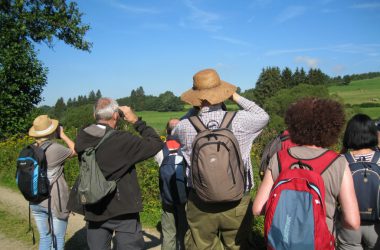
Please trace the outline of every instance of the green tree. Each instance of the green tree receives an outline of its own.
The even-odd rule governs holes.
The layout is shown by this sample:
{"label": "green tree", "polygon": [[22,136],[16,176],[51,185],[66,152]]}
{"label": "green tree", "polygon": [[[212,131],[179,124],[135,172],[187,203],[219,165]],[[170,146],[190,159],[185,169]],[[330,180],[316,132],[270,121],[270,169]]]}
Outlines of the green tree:
{"label": "green tree", "polygon": [[283,120],[286,111],[291,103],[306,97],[310,97],[329,98],[328,88],[324,85],[317,85],[313,86],[306,84],[301,84],[289,89],[283,89],[279,91],[273,96],[265,101],[264,108],[271,116],[270,127],[274,128],[279,131],[284,129],[285,127]]}
{"label": "green tree", "polygon": [[137,111],[140,111],[145,110],[144,104],[145,102],[145,93],[142,86],[141,86],[134,90],[131,91],[130,100],[131,107]]}
{"label": "green tree", "polygon": [[281,76],[282,84],[285,88],[289,88],[293,86],[293,84],[292,71],[287,67],[281,72]]}
{"label": "green tree", "polygon": [[259,105],[262,105],[264,102],[264,100],[272,96],[279,90],[284,87],[282,82],[281,77],[280,69],[277,67],[269,67],[267,68],[262,70],[262,71],[257,82],[256,81],[255,94],[255,98]]}
{"label": "green tree", "polygon": [[95,92],[92,90],[89,94],[88,98],[88,102],[91,103],[95,103],[96,99],[97,100]]}
{"label": "green tree", "polygon": [[180,98],[175,96],[171,91],[167,91],[159,95],[158,100],[157,111],[165,112],[170,111],[179,111],[183,110],[184,103],[180,100]]}
{"label": "green tree", "polygon": [[62,97],[58,99],[54,107],[54,115],[57,119],[61,119],[63,117],[64,113],[66,110],[66,105],[64,101],[63,97]]}
{"label": "green tree", "polygon": [[306,84],[307,82],[307,77],[305,72],[303,68],[300,69],[297,67],[292,77],[293,78],[293,82],[292,86],[295,86],[301,84]]}
{"label": "green tree", "polygon": [[320,69],[310,69],[308,73],[307,80],[308,78],[308,83],[312,85],[323,85],[327,83],[328,77],[327,75],[323,73]]}
{"label": "green tree", "polygon": [[41,43],[45,43],[49,47],[53,47],[54,39],[62,40],[67,44],[81,50],[90,51],[91,44],[83,39],[89,27],[82,24],[81,18],[82,14],[78,10],[76,3],[71,1],[67,3],[63,0],[51,1],[36,0],[32,1],[10,0],[0,1],[0,96],[0,107],[2,118],[0,122],[0,137],[4,137],[7,133],[15,133],[26,130],[30,126],[32,107],[41,101],[41,95],[43,88],[47,83],[46,78],[47,70],[37,58],[32,42]]}
{"label": "green tree", "polygon": [[343,78],[343,84],[345,85],[349,85],[349,84],[351,81],[351,77],[349,75],[345,75]]}
{"label": "green tree", "polygon": [[96,100],[97,100],[102,97],[101,91],[98,89],[96,93]]}

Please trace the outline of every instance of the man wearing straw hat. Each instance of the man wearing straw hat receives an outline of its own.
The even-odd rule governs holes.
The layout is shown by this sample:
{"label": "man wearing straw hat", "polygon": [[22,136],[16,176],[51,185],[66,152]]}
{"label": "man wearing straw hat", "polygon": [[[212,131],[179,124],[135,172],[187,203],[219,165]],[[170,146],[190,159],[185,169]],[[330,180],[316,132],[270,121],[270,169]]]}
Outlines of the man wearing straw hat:
{"label": "man wearing straw hat", "polygon": [[243,161],[245,172],[245,185],[243,198],[237,202],[213,203],[207,203],[200,199],[191,187],[191,166],[192,144],[197,133],[196,130],[188,119],[184,119],[175,127],[174,134],[179,137],[185,158],[190,165],[189,178],[190,191],[187,206],[187,218],[190,230],[187,233],[185,241],[186,249],[222,249],[222,245],[228,249],[249,249],[248,243],[248,239],[251,229],[251,215],[249,207],[251,203],[251,198],[249,192],[253,187],[253,177],[250,153],[253,141],[261,132],[268,122],[269,118],[268,114],[261,108],[253,102],[237,94],[236,91],[237,87],[220,79],[216,71],[212,69],[207,69],[197,72],[193,77],[193,87],[181,95],[182,100],[196,107],[200,108],[198,115],[203,124],[206,124],[209,129],[213,129],[218,128],[226,112],[224,109],[224,101],[230,99],[240,106],[243,110],[238,111],[232,121],[231,129],[239,144],[241,155]]}

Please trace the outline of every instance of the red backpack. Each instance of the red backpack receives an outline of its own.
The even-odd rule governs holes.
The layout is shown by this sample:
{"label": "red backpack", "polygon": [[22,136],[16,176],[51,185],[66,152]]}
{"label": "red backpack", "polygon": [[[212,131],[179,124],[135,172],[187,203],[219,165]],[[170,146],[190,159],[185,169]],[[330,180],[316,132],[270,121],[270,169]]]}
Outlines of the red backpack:
{"label": "red backpack", "polygon": [[314,249],[319,250],[334,249],[334,237],[328,229],[326,221],[325,191],[324,182],[321,175],[339,156],[336,152],[329,150],[317,157],[309,160],[295,158],[290,154],[289,150],[282,150],[277,153],[280,174],[274,184],[268,200],[266,206],[264,229],[264,233],[268,249]]}

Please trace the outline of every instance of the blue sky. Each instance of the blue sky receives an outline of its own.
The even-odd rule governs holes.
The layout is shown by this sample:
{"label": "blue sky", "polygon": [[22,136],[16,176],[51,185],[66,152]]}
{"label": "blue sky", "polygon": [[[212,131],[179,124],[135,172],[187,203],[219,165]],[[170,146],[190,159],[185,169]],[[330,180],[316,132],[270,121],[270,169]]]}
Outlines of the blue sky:
{"label": "blue sky", "polygon": [[44,99],[41,105],[54,105],[59,97],[66,99],[88,94],[92,90],[100,89],[104,96],[115,98],[129,96],[132,90],[142,85],[146,94],[158,95],[169,90],[178,96],[192,86],[192,76],[198,71],[205,68],[215,68],[222,79],[238,86],[243,90],[253,88],[262,69],[269,66],[288,67],[293,70],[297,67],[312,68],[319,68],[330,76],[380,71],[380,1],[326,0],[204,0],[146,0],[142,1],[116,0],[78,0],[78,6],[84,14],[82,21],[92,27],[85,38],[93,43],[92,53],[77,50],[59,41],[55,43],[54,49],[49,49],[43,44],[37,46],[39,58],[49,70],[47,84],[42,95]]}

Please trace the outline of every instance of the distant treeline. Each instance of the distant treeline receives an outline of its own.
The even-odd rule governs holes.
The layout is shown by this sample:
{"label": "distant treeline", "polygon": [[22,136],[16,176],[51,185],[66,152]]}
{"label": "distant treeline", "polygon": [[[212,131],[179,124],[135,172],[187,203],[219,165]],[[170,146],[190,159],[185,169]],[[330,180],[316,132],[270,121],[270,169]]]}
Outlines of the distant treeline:
{"label": "distant treeline", "polygon": [[[271,123],[272,127],[280,129],[283,124],[283,116],[286,108],[289,104],[298,99],[307,96],[316,96],[326,98],[329,96],[327,86],[339,84],[347,85],[353,80],[358,80],[372,78],[380,76],[380,72],[374,72],[334,77],[330,77],[319,69],[311,69],[307,72],[302,68],[298,68],[293,72],[287,67],[282,70],[278,67],[268,67],[263,69],[256,83],[256,87],[242,91],[238,87],[238,92],[243,96],[254,101],[266,109],[272,118]],[[78,128],[92,121],[92,109],[93,105],[98,98],[102,97],[100,90],[92,91],[87,95],[80,95],[73,98],[69,98],[66,103],[62,97],[57,100],[56,104],[52,107],[45,106],[40,108],[38,113],[47,113],[53,117],[59,119],[66,125]],[[119,104],[131,106],[135,111],[158,111],[163,112],[184,111],[184,104],[180,99],[171,92],[167,91],[157,96],[150,95],[146,95],[142,86],[132,90],[130,96],[117,99]],[[365,103],[364,106],[373,106],[378,104]]]}
{"label": "distant treeline", "polygon": [[[263,103],[262,99],[266,98],[281,89],[286,88],[290,88],[300,84],[320,85],[335,84],[339,84],[348,85],[351,81],[375,78],[380,76],[380,72],[373,72],[332,77],[324,73],[319,69],[311,69],[307,72],[302,68],[296,68],[294,72],[287,67],[282,70],[278,67],[268,67],[263,69],[256,83],[254,88],[248,89],[242,92],[240,88],[238,90],[242,95],[250,99]],[[174,95],[171,91],[167,91],[157,96],[150,95],[146,95],[142,85],[136,89],[132,89],[130,96],[124,97],[117,99],[120,105],[127,105],[132,107],[137,111],[160,111],[164,112],[169,111],[179,111],[183,110],[183,104],[178,97]],[[68,99],[66,103],[62,97],[58,99],[56,103],[52,108],[72,107],[76,107],[87,104],[94,104],[95,100],[103,96],[99,90],[96,92],[92,91],[87,95],[80,95],[76,97]]]}

